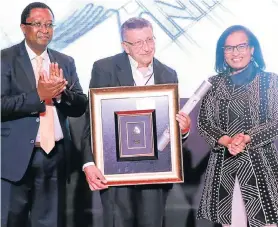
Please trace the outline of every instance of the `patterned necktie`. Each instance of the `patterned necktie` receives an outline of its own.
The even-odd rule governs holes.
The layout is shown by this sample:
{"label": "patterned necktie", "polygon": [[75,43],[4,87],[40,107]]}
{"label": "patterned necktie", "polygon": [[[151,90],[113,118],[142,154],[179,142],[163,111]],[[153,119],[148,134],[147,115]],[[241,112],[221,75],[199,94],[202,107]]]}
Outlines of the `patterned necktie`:
{"label": "patterned necktie", "polygon": [[[47,153],[48,153],[53,149],[55,145],[54,128],[54,118],[53,105],[52,100],[45,100],[46,110],[46,111],[40,114],[40,124],[39,128],[40,144],[41,148]],[[43,58],[40,56],[35,57],[37,63],[36,68],[36,80],[38,84],[39,77],[39,73],[42,69]]]}

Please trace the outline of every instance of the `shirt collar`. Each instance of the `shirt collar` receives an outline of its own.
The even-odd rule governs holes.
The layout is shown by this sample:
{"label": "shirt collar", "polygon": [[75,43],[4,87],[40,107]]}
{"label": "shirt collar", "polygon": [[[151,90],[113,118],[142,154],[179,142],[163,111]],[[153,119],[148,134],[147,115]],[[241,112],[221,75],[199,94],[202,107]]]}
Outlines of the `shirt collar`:
{"label": "shirt collar", "polygon": [[[131,66],[137,70],[138,69],[138,65],[139,65],[137,61],[135,61],[129,54],[128,56]],[[148,71],[153,71],[153,61],[149,64],[148,69]]]}
{"label": "shirt collar", "polygon": [[[25,42],[25,46],[29,57],[31,61],[36,57],[37,57],[37,55],[28,45],[26,41]],[[47,49],[40,55],[43,59],[47,59],[48,54],[47,53]]]}

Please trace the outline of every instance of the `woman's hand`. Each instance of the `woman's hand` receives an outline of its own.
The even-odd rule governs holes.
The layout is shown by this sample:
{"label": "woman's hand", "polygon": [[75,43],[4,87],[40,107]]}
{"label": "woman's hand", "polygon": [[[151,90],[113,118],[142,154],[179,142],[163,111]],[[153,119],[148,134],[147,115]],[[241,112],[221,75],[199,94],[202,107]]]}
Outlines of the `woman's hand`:
{"label": "woman's hand", "polygon": [[237,134],[233,137],[232,138],[231,142],[227,147],[231,155],[237,155],[239,153],[243,152],[246,147],[247,144],[251,142],[251,139],[249,135],[245,135],[242,133],[238,133],[240,134]]}

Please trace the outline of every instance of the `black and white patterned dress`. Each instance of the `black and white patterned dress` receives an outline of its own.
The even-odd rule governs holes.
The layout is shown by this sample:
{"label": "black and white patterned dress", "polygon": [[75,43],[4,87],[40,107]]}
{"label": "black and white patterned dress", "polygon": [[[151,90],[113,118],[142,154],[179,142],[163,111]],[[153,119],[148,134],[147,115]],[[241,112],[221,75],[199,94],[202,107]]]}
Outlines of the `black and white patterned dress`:
{"label": "black and white patterned dress", "polygon": [[[250,227],[261,227],[267,224],[278,224],[278,154],[273,140],[278,139],[278,76],[274,74],[261,71],[250,65],[242,74],[246,76],[244,83],[237,84],[227,75],[219,75],[209,78],[213,86],[203,100],[199,115],[198,124],[198,128],[201,134],[212,147],[211,153],[207,168],[204,187],[199,209],[198,208],[197,218],[204,218],[220,224],[231,224],[231,216],[233,192],[236,175],[238,178],[242,195],[244,201]],[[226,147],[217,144],[218,139],[224,135],[232,136],[241,132],[247,133],[251,138],[251,143],[246,147],[245,151],[235,156],[230,155]]]}

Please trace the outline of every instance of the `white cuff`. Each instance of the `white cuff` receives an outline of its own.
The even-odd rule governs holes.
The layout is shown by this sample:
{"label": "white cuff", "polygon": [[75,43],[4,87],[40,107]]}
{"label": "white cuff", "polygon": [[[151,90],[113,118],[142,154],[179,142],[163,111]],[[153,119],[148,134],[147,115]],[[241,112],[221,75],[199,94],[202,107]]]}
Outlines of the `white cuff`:
{"label": "white cuff", "polygon": [[182,139],[186,139],[189,135],[190,133],[190,129],[187,133],[183,134],[182,135]]}
{"label": "white cuff", "polygon": [[82,168],[82,171],[84,171],[84,170],[87,166],[91,166],[96,164],[93,162],[87,162],[89,163],[85,163]]}
{"label": "white cuff", "polygon": [[61,103],[61,95],[58,95],[56,98],[57,103]]}

